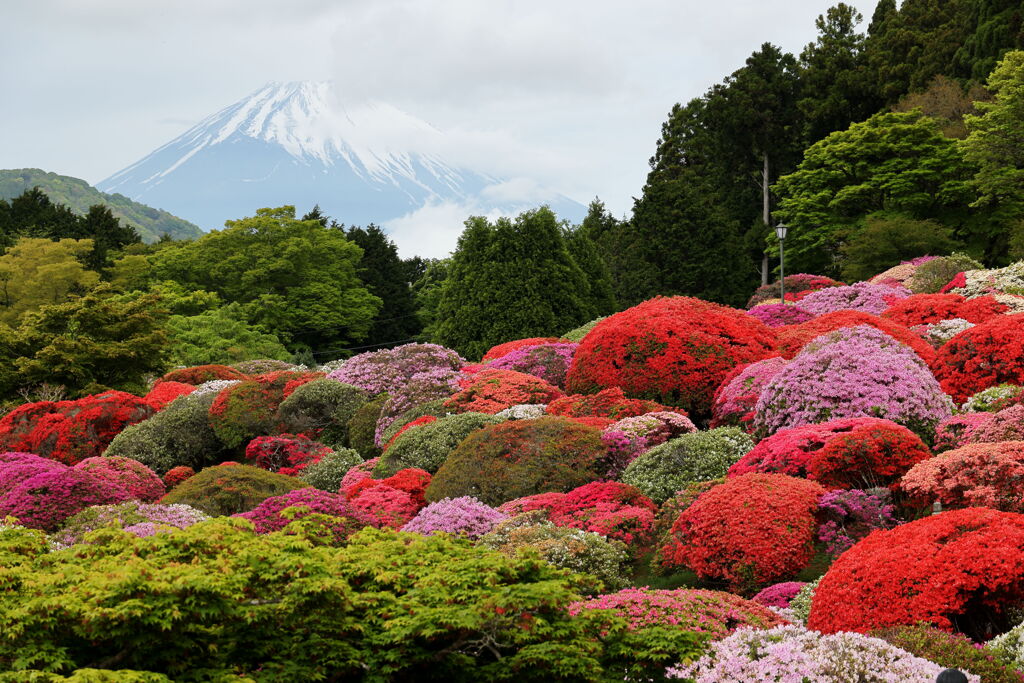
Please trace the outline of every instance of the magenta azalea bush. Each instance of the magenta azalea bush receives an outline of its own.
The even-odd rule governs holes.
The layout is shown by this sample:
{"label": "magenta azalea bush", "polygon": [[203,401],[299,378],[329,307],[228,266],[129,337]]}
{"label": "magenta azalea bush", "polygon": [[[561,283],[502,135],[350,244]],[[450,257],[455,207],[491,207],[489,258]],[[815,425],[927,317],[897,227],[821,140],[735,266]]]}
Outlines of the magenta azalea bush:
{"label": "magenta azalea bush", "polygon": [[936,424],[952,414],[953,405],[949,396],[944,393],[929,368],[913,350],[873,327],[862,325],[841,329],[818,337],[807,344],[801,352],[766,385],[757,402],[754,427],[761,434],[773,434],[781,429],[848,417],[875,417],[887,419],[907,427],[929,440]]}
{"label": "magenta azalea bush", "polygon": [[429,504],[418,512],[416,516],[402,527],[403,531],[418,533],[424,535],[430,535],[441,532],[465,536],[476,539],[492,531],[496,524],[508,518],[508,516],[470,496],[454,498],[446,498]]}
{"label": "magenta azalea bush", "polygon": [[763,589],[753,596],[752,600],[767,607],[788,608],[791,601],[807,584],[804,582],[791,581],[774,584]]}
{"label": "magenta azalea bush", "polygon": [[331,363],[324,367],[329,370],[328,377],[363,389],[373,396],[398,390],[414,375],[437,369],[458,370],[466,361],[454,351],[436,344],[412,343],[393,348],[359,354],[342,362],[335,367]]}
{"label": "magenta azalea bush", "polygon": [[12,515],[24,526],[50,532],[55,530],[66,520],[89,506],[118,503],[129,500],[133,497],[122,487],[91,475],[87,472],[64,466],[64,469],[48,469],[25,479],[0,497],[0,519]]}
{"label": "magenta azalea bush", "polygon": [[860,282],[852,285],[826,288],[810,293],[799,302],[800,307],[815,316],[822,315],[841,310],[854,310],[879,315],[892,305],[895,301],[908,297],[912,294],[909,289],[901,286],[893,286]]}
{"label": "magenta azalea bush", "polygon": [[[294,520],[313,514],[322,514],[337,518],[337,523],[331,525],[336,537],[343,540],[356,531],[366,526],[376,526],[375,518],[354,507],[342,494],[331,493],[310,487],[291,491],[279,496],[267,498],[251,511],[234,515],[252,521],[257,532],[263,534],[281,530]],[[292,509],[292,514],[281,514],[287,509]]]}
{"label": "magenta azalea bush", "polygon": [[773,328],[802,323],[815,317],[815,315],[797,305],[791,304],[776,303],[772,304],[762,304],[755,306],[746,312],[757,318],[768,326]]}
{"label": "magenta azalea bush", "polygon": [[754,418],[757,401],[763,389],[790,361],[778,356],[769,358],[747,365],[737,372],[732,372],[715,392],[712,408],[712,427],[727,426],[748,426]]}
{"label": "magenta azalea bush", "polygon": [[819,501],[819,510],[823,520],[818,530],[818,540],[823,543],[827,554],[834,558],[840,555],[874,530],[893,528],[897,523],[894,506],[888,504],[879,496],[862,490],[853,489],[830,491],[824,494]]}
{"label": "magenta azalea bush", "polygon": [[[697,683],[761,683],[768,681],[831,683],[933,683],[944,667],[906,652],[880,639],[848,632],[825,635],[792,624],[764,630],[744,628],[717,642],[710,643],[706,654],[695,663],[670,670],[670,675],[676,678],[691,679]],[[981,683],[979,676],[968,674],[967,679],[970,683]]]}
{"label": "magenta azalea bush", "polygon": [[565,386],[566,374],[579,344],[572,342],[561,342],[557,343],[546,343],[523,347],[515,350],[488,363],[489,368],[511,370],[533,375],[561,388]]}
{"label": "magenta azalea bush", "polygon": [[67,466],[56,461],[29,453],[15,452],[0,453],[0,501],[3,496],[14,489],[24,481],[38,474],[50,471],[60,472],[66,470]]}
{"label": "magenta azalea bush", "polygon": [[166,493],[165,485],[152,469],[135,459],[117,456],[98,456],[85,459],[74,465],[74,469],[82,470],[97,478],[125,489],[132,498],[147,502],[154,502]]}
{"label": "magenta azalea bush", "polygon": [[52,537],[55,542],[63,546],[68,546],[81,542],[86,533],[105,527],[115,525],[120,526],[126,530],[141,536],[151,535],[157,529],[182,529],[210,518],[206,514],[186,504],[150,504],[137,501],[129,501],[121,504],[92,506],[81,511],[67,520],[60,529]]}
{"label": "magenta azalea bush", "polygon": [[641,454],[660,444],[684,434],[696,432],[697,428],[688,417],[673,412],[659,411],[638,416],[623,418],[609,425],[602,431],[601,439],[608,448],[608,477],[615,478],[619,476],[628,464]]}

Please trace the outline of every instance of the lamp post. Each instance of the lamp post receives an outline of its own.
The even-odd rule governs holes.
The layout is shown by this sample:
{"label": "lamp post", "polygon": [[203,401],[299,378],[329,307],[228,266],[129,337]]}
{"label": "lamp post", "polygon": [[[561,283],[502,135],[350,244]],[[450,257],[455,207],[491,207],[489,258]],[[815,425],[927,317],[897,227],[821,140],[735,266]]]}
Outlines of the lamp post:
{"label": "lamp post", "polygon": [[783,223],[779,223],[775,228],[776,235],[779,241],[780,251],[780,289],[782,304],[786,303],[785,297],[784,268],[784,241],[787,235],[788,226]]}

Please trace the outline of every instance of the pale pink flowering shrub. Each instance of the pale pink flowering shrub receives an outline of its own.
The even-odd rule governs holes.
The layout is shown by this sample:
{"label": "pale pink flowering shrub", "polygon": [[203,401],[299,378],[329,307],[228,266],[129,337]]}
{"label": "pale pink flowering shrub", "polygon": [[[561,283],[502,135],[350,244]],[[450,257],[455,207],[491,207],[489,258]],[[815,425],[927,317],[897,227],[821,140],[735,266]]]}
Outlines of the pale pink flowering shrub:
{"label": "pale pink flowering shrub", "polygon": [[1018,405],[1011,406],[993,414],[991,418],[978,426],[969,437],[969,443],[990,443],[1008,441],[1024,441],[1024,405]]}
{"label": "pale pink flowering shrub", "polygon": [[901,285],[893,286],[860,282],[853,285],[825,288],[809,294],[800,301],[800,307],[815,316],[821,315],[841,310],[854,310],[879,315],[897,301],[909,297],[912,293]]}
{"label": "pale pink flowering shrub", "polygon": [[377,448],[383,448],[387,442],[384,435],[388,428],[404,413],[410,409],[435,400],[446,399],[460,390],[460,381],[467,377],[461,373],[448,367],[438,367],[422,371],[410,377],[400,385],[394,387],[389,393],[389,397],[382,407],[381,412],[376,424],[374,437]]}
{"label": "pale pink flowering shrub", "polygon": [[977,412],[975,413],[965,413],[951,416],[940,421],[936,427],[933,449],[937,453],[959,448],[972,442],[974,433],[993,418],[994,414],[987,412]]}
{"label": "pale pink flowering shrub", "polygon": [[1008,512],[1024,513],[1024,440],[994,443],[975,443],[942,453],[928,460],[918,463],[903,476],[899,486],[911,497],[924,500],[937,500],[946,508],[985,507]]}
{"label": "pale pink flowering shrub", "polygon": [[464,496],[457,498],[447,498],[429,504],[417,513],[415,517],[403,526],[401,530],[426,535],[431,535],[440,532],[466,536],[474,540],[492,531],[496,524],[508,518],[508,516],[470,496]]}
{"label": "pale pink flowering shrub", "polygon": [[74,469],[85,471],[94,477],[123,488],[134,498],[146,502],[155,502],[167,492],[163,482],[152,469],[134,459],[117,456],[96,456],[85,459],[74,465]]}
{"label": "pale pink flowering shrub", "polygon": [[557,387],[564,388],[567,372],[579,343],[571,342],[560,342],[533,345],[516,349],[490,362],[489,366],[493,368],[518,371],[538,377]]}
{"label": "pale pink flowering shrub", "polygon": [[344,361],[330,371],[327,377],[361,388],[373,396],[398,390],[414,375],[434,369],[458,370],[466,361],[453,350],[435,344],[413,343],[393,348],[359,354]]}
{"label": "pale pink flowering shrub", "polygon": [[621,419],[605,427],[600,438],[608,448],[608,470],[606,474],[610,478],[617,478],[629,463],[641,454],[660,444],[684,434],[696,432],[697,428],[689,418],[674,412],[660,411]]}
{"label": "pale pink flowering shrub", "polygon": [[734,368],[715,392],[712,408],[712,427],[729,426],[749,427],[754,418],[757,401],[764,387],[790,362],[782,357],[773,357],[750,364]]}

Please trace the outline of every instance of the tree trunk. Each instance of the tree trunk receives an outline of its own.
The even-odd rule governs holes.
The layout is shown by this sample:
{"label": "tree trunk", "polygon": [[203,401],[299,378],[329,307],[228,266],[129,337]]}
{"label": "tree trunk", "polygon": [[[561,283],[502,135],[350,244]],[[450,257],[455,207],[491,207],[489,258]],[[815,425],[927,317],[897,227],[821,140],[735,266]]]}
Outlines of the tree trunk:
{"label": "tree trunk", "polygon": [[[770,230],[771,226],[770,219],[769,169],[769,159],[766,151],[763,155],[762,186],[762,197],[763,221],[766,230]],[[761,271],[761,284],[765,285],[769,283],[769,260],[767,251],[763,251]]]}

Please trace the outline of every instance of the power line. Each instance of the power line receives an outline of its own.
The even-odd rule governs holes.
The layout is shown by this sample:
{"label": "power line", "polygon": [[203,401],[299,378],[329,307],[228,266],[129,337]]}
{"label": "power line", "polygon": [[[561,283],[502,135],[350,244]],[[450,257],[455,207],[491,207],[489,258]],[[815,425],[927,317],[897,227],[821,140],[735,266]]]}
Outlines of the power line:
{"label": "power line", "polygon": [[404,340],[399,340],[384,342],[376,344],[353,347],[329,349],[312,353],[313,357],[317,357],[340,352],[377,348],[391,345],[414,342],[419,341],[416,339],[402,339]]}

